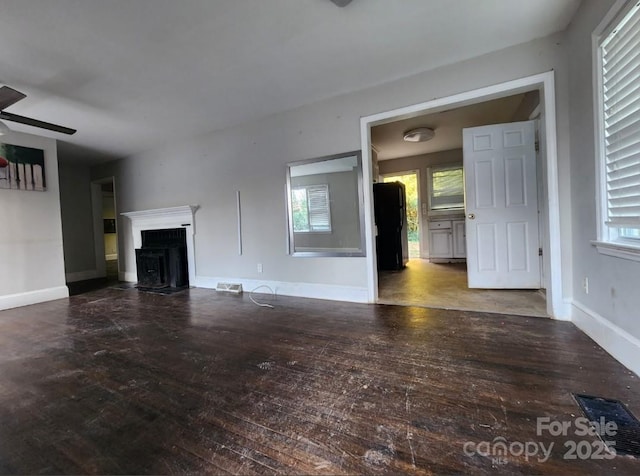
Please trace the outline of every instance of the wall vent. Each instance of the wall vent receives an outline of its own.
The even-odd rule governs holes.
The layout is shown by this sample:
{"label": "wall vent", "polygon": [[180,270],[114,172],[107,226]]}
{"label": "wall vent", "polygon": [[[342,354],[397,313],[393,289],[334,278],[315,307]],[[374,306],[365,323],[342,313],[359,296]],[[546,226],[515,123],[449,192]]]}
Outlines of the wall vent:
{"label": "wall vent", "polygon": [[220,282],[222,283],[218,283],[216,287],[216,291],[227,292],[237,294],[239,294],[243,292],[242,286],[241,284],[229,283],[224,283]]}

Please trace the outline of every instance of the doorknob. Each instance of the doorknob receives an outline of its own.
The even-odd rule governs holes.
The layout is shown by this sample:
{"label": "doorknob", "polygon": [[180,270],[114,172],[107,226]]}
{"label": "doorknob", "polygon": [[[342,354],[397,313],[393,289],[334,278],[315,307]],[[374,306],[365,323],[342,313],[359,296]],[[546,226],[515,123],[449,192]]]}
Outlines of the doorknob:
{"label": "doorknob", "polygon": [[470,220],[474,220],[475,218],[475,214],[473,213],[471,213],[467,216]]}

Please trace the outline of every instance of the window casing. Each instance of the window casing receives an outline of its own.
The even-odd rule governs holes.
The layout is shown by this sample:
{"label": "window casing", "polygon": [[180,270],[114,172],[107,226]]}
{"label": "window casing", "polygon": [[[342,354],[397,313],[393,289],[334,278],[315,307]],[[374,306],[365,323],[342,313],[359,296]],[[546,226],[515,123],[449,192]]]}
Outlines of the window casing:
{"label": "window casing", "polygon": [[635,1],[626,5],[614,19],[594,38],[597,92],[596,103],[597,158],[599,173],[599,245],[609,243],[628,248],[640,248],[640,5]]}
{"label": "window casing", "polygon": [[293,233],[326,232],[331,232],[331,220],[330,211],[329,188],[327,184],[293,187],[291,202],[293,214]]}

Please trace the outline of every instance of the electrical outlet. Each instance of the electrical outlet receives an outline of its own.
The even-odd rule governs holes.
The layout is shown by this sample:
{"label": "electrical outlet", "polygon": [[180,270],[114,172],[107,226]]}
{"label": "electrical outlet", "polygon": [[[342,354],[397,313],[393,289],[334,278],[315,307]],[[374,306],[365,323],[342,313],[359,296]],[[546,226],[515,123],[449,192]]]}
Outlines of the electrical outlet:
{"label": "electrical outlet", "polygon": [[258,273],[262,273],[263,271],[263,267],[262,263],[258,263],[257,265],[257,269]]}
{"label": "electrical outlet", "polygon": [[589,294],[589,282],[588,277],[584,277],[583,280],[583,287],[585,294]]}

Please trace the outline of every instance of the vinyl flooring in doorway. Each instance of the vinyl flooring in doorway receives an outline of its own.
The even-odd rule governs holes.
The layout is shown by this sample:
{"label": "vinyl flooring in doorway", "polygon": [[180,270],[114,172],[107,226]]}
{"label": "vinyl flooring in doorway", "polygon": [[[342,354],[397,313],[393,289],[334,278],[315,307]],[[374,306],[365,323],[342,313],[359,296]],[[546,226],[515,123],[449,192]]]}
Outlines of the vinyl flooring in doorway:
{"label": "vinyl flooring in doorway", "polygon": [[379,303],[449,309],[512,314],[539,317],[547,317],[546,306],[546,299],[542,291],[534,290],[500,290],[468,289],[467,284],[466,263],[437,264],[421,259],[411,259],[406,268],[400,271],[381,271],[378,276],[379,296]]}

